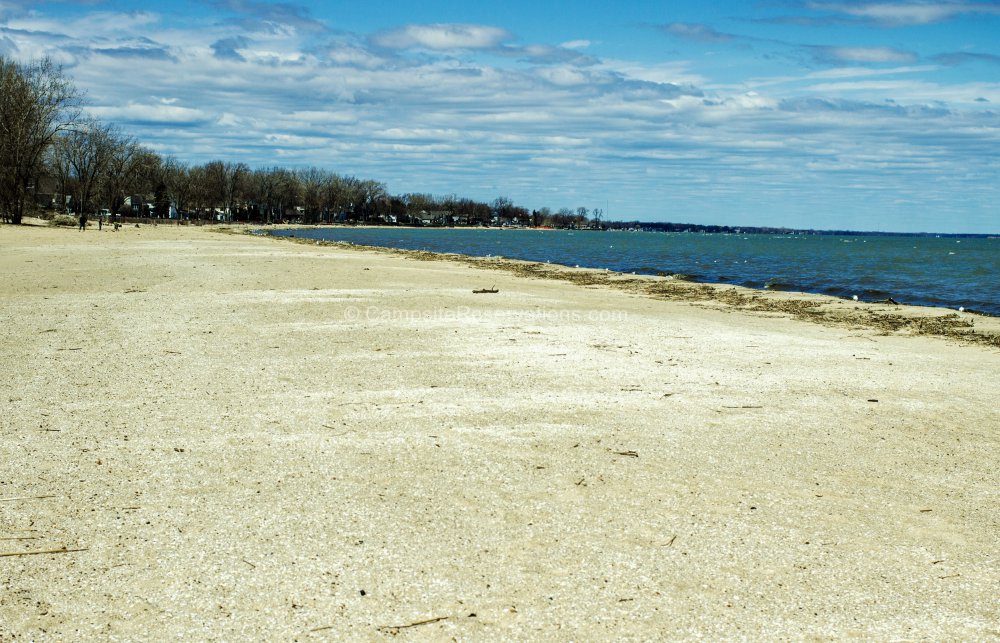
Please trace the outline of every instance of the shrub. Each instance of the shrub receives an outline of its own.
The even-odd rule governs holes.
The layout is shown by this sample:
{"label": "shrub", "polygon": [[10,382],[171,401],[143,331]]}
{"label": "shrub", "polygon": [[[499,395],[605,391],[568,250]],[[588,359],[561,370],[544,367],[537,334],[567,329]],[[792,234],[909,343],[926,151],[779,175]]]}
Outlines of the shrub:
{"label": "shrub", "polygon": [[77,227],[79,224],[79,219],[71,215],[60,214],[55,216],[51,221],[50,224],[55,226],[72,227]]}

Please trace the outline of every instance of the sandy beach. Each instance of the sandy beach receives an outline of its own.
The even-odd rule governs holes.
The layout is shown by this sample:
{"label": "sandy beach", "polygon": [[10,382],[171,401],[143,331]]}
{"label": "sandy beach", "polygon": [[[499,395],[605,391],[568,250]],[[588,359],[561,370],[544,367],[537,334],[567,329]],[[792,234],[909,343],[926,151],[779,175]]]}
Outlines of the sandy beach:
{"label": "sandy beach", "polygon": [[0,361],[6,386],[0,404],[0,640],[491,640],[772,639],[987,640],[1000,638],[1000,360],[998,320],[929,309],[864,305],[790,293],[763,294],[617,276],[481,260],[446,260],[173,226],[88,230],[4,226],[0,228]]}

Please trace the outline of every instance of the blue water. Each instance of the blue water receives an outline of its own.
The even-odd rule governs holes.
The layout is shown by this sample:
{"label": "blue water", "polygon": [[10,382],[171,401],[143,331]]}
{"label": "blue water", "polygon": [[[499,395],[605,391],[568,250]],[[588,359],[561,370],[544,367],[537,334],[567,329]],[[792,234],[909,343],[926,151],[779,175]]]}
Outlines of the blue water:
{"label": "blue water", "polygon": [[495,256],[640,274],[684,274],[697,281],[826,294],[846,298],[857,295],[862,302],[890,298],[905,304],[958,308],[1000,316],[1000,238],[966,238],[725,234],[476,229],[356,228],[339,227],[275,231],[275,235],[350,242],[355,244],[482,256]]}

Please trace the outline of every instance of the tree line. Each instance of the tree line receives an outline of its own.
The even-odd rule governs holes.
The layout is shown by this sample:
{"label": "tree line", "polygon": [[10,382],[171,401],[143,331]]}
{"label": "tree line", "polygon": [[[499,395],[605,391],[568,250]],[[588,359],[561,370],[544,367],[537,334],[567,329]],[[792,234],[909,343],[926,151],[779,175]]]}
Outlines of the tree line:
{"label": "tree line", "polygon": [[440,196],[418,193],[391,195],[382,182],[338,174],[322,168],[291,169],[278,166],[252,169],[245,163],[217,160],[195,166],[159,154],[115,126],[84,115],[83,97],[63,70],[47,59],[23,64],[0,56],[0,215],[5,221],[19,224],[25,215],[67,213],[92,215],[105,211],[113,215],[221,221],[330,223],[347,222],[410,225],[495,225],[588,227],[600,222],[602,211],[575,208],[529,210],[502,196],[488,203],[454,195]]}

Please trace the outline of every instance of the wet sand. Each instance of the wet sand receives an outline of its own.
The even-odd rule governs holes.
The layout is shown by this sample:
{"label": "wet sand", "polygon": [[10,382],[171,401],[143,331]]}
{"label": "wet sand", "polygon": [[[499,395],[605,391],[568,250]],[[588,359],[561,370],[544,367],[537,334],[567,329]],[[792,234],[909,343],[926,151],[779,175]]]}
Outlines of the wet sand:
{"label": "wet sand", "polygon": [[0,341],[6,386],[0,406],[0,640],[242,640],[503,639],[802,638],[987,639],[999,637],[1000,429],[997,320],[939,310],[852,303],[816,296],[749,291],[494,260],[456,259],[301,243],[176,226],[86,230],[2,226],[0,230]]}

